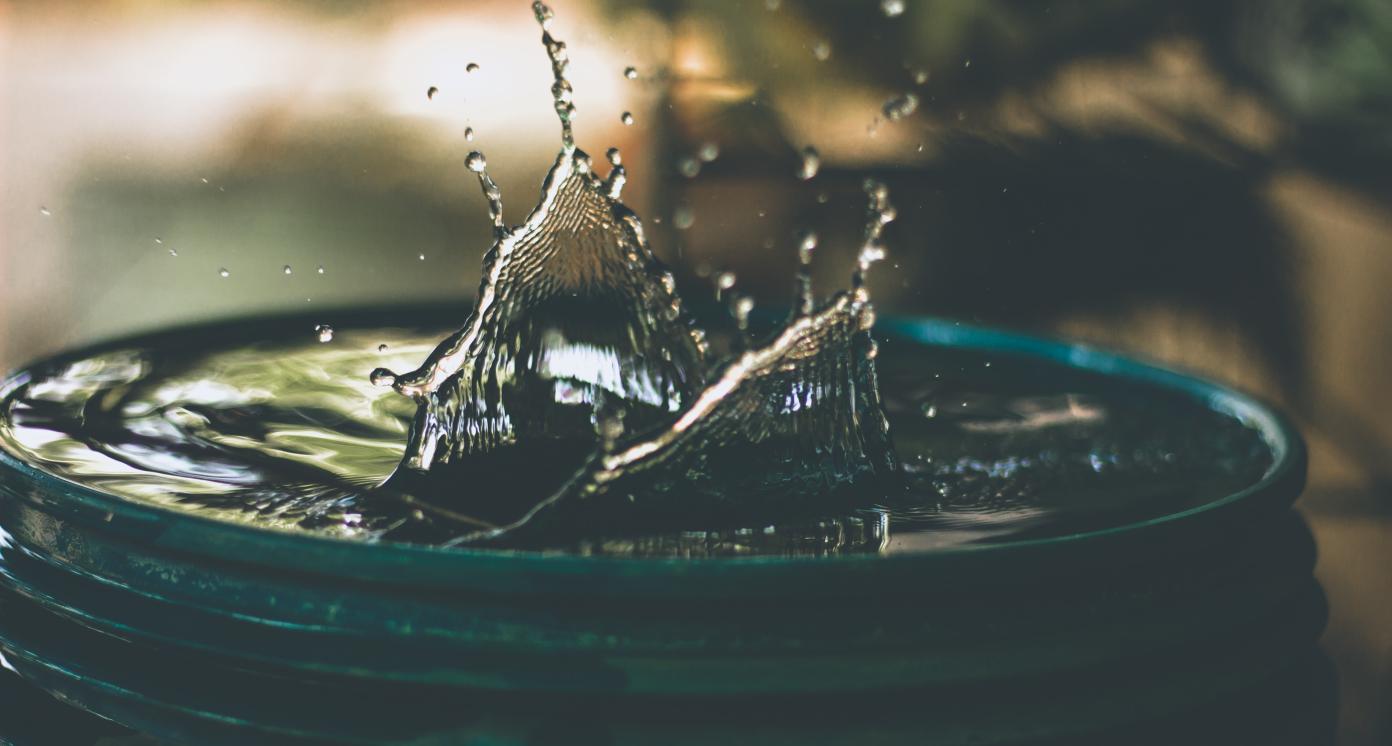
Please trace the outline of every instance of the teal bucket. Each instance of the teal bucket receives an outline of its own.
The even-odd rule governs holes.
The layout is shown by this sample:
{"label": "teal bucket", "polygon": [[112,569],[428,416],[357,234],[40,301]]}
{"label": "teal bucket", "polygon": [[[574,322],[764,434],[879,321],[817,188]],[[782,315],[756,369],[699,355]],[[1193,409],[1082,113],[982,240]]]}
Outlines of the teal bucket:
{"label": "teal bucket", "polygon": [[[625,558],[357,542],[260,530],[130,501],[66,481],[0,450],[0,650],[23,678],[72,704],[173,744],[687,743],[1064,743],[1108,733],[1150,737],[1206,722],[1203,733],[1271,733],[1265,742],[1323,734],[1329,707],[1306,689],[1329,677],[1311,651],[1327,614],[1313,574],[1314,542],[1290,507],[1304,485],[1305,451],[1297,432],[1270,408],[1216,384],[1090,348],[932,320],[900,319],[879,324],[884,357],[903,347],[987,355],[1056,377],[1100,379],[1143,395],[1180,397],[1256,428],[1272,457],[1264,476],[1240,490],[1142,521],[1065,535],[964,545],[895,554],[684,559]],[[305,323],[300,318],[228,324],[246,338]],[[333,319],[336,330],[383,322],[376,313]],[[1287,699],[1281,713],[1296,725],[1260,713]],[[218,337],[206,327],[185,332],[190,339]],[[124,340],[103,347],[143,344],[154,337]],[[3,392],[9,397],[25,378],[19,373]]]}

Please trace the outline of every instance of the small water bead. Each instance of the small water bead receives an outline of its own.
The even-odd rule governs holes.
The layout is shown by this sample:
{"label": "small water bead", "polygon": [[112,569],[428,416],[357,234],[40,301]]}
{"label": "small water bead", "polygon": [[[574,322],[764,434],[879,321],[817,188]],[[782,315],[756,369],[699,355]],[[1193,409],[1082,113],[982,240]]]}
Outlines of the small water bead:
{"label": "small water bead", "polygon": [[475,73],[479,71],[480,67],[477,63],[471,62],[466,65],[466,72],[470,74]]}
{"label": "small water bead", "polygon": [[638,72],[636,68],[632,66],[629,66],[624,69],[623,74],[626,79],[631,80],[635,80],[638,76]]}
{"label": "small water bead", "polygon": [[226,278],[230,277],[230,271],[226,268],[220,268],[218,271],[219,277]]}
{"label": "small water bead", "polygon": [[620,120],[624,125],[629,126],[634,125],[634,119],[633,115],[629,112],[626,111],[621,114]]}
{"label": "small water bead", "polygon": [[418,253],[418,260],[423,262],[426,258],[426,256],[424,253],[420,253],[419,255]]}
{"label": "small water bead", "polygon": [[706,162],[713,162],[719,155],[720,150],[718,144],[713,142],[705,142],[697,153],[700,160]]}
{"label": "small water bead", "polygon": [[175,248],[171,248],[167,250],[169,251],[168,252],[171,257],[175,257],[179,256],[178,252]]}
{"label": "small water bead", "polygon": [[810,230],[803,233],[799,241],[798,254],[799,262],[804,265],[811,264],[813,254],[818,244],[818,237],[816,233]]}
{"label": "small water bead", "polygon": [[161,237],[155,237],[153,242],[157,245],[162,245],[163,241]]}
{"label": "small water bead", "polygon": [[924,69],[920,69],[913,73],[913,79],[914,83],[921,86],[927,83],[930,78],[930,74],[928,70]]}
{"label": "small water bead", "polygon": [[210,183],[208,178],[206,177],[202,177],[201,179],[201,183],[205,184],[209,184]]}
{"label": "small water bead", "polygon": [[377,346],[377,351],[380,353],[384,353],[388,351],[389,347],[387,343],[382,343]]}
{"label": "small water bead", "polygon": [[883,0],[880,4],[881,10],[886,17],[894,18],[902,15],[905,10],[905,4],[904,0]]}
{"label": "small water bead", "polygon": [[325,266],[320,265],[316,267],[317,274],[322,275],[326,274]]}
{"label": "small water bead", "polygon": [[430,86],[427,90],[427,99],[431,101],[435,97],[439,90],[437,86]]}
{"label": "small water bead", "polygon": [[769,11],[778,11],[781,7],[781,0],[765,0],[764,4],[766,9]]}
{"label": "small water bead", "polygon": [[736,284],[737,278],[734,273],[727,271],[718,272],[714,277],[714,284],[717,290],[717,297],[719,297],[719,293],[730,289]]}
{"label": "small water bead", "polygon": [[469,142],[473,142],[475,138],[475,130],[471,127],[466,127],[465,132],[465,139]]}
{"label": "small water bead", "polygon": [[825,61],[829,59],[831,55],[831,45],[826,41],[822,40],[815,43],[812,48],[812,52],[815,59],[819,61]]}
{"label": "small water bead", "polygon": [[672,221],[674,227],[679,230],[688,230],[694,223],[694,213],[691,207],[687,205],[680,205],[674,211]]}
{"label": "small water bead", "polygon": [[805,146],[801,152],[801,160],[798,172],[798,177],[804,181],[809,180],[815,177],[819,171],[821,163],[819,153],[813,146]]}
{"label": "small water bead", "polygon": [[700,174],[701,166],[700,161],[692,157],[684,157],[678,163],[678,171],[687,178],[693,178]]}
{"label": "small water bead", "polygon": [[606,152],[606,158],[612,166],[618,166],[622,165],[622,157],[619,148],[615,147],[611,147]]}
{"label": "small water bead", "polygon": [[330,325],[324,324],[320,324],[315,327],[314,331],[319,342],[324,343],[332,341],[334,333],[333,329]]}
{"label": "small water bead", "polygon": [[292,275],[292,269],[291,265],[286,264],[283,268],[283,275]]}
{"label": "small water bead", "polygon": [[971,59],[966,59],[964,62],[964,68],[970,68],[972,63]]}
{"label": "small water bead", "polygon": [[486,159],[483,153],[476,151],[472,151],[466,156],[465,163],[466,167],[470,170],[477,173],[481,173],[485,171],[487,166]]}
{"label": "small water bead", "polygon": [[745,295],[735,299],[732,305],[732,309],[737,328],[743,331],[747,331],[748,327],[749,318],[754,308],[755,303],[752,297]]}
{"label": "small water bead", "polygon": [[885,117],[891,121],[897,121],[912,114],[918,107],[920,101],[914,93],[906,93],[886,101],[882,108]]}
{"label": "small water bead", "polygon": [[550,24],[554,17],[554,12],[545,3],[540,0],[536,0],[532,5],[535,18],[538,23],[542,26],[543,30],[549,30]]}
{"label": "small water bead", "polygon": [[41,206],[39,209],[40,214],[44,216],[51,216],[51,211],[45,206]]}

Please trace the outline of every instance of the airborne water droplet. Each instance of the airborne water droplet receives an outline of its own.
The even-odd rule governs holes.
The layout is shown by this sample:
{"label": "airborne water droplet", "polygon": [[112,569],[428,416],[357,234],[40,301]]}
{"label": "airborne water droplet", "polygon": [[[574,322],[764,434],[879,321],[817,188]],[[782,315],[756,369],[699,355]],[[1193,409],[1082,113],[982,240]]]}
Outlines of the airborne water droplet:
{"label": "airborne water droplet", "polygon": [[831,45],[825,39],[814,43],[812,50],[813,56],[819,61],[825,61],[829,59],[831,55]]}
{"label": "airborne water droplet", "polygon": [[292,275],[292,269],[291,265],[286,264],[283,268],[283,274],[288,275]]}
{"label": "airborne water droplet", "polygon": [[426,257],[427,256],[423,253],[419,253],[421,254],[418,254],[418,260],[421,261],[425,261]]}
{"label": "airborne water droplet", "polygon": [[168,252],[171,257],[176,257],[179,255],[177,250],[173,248],[169,248]]}
{"label": "airborne water droplet", "polygon": [[466,127],[465,132],[465,137],[466,141],[470,142],[474,141],[475,137],[475,130],[471,127]]}
{"label": "airborne water droplet", "polygon": [[480,151],[472,151],[466,156],[465,163],[466,167],[470,170],[477,173],[483,173],[486,169],[487,165],[485,156]]}
{"label": "airborne water droplet", "polygon": [[673,226],[679,230],[685,230],[690,228],[694,223],[694,213],[691,207],[687,205],[680,205],[674,211],[672,220]]}
{"label": "airborne water droplet", "polygon": [[638,76],[638,72],[636,68],[632,66],[629,66],[625,68],[623,73],[625,78],[632,80],[636,79]]}
{"label": "airborne water droplet", "polygon": [[471,62],[466,65],[466,72],[470,74],[474,73],[479,71],[480,67],[477,63]]}
{"label": "airborne water droplet", "polygon": [[44,216],[49,216],[53,213],[45,206],[41,206],[39,209],[40,214]]}
{"label": "airborne water droplet", "polygon": [[427,90],[427,99],[432,101],[438,92],[438,87],[434,86],[430,86]]}
{"label": "airborne water droplet", "polygon": [[324,324],[320,324],[315,327],[315,331],[318,341],[322,343],[326,343],[332,341],[334,333],[333,329],[330,325]]}
{"label": "airborne water droplet", "polygon": [[322,275],[326,273],[325,267],[323,265],[319,265],[316,269],[317,274]]}
{"label": "airborne water droplet", "polygon": [[912,114],[918,107],[920,101],[914,93],[906,93],[886,101],[882,108],[885,117],[891,121],[897,121]]}
{"label": "airborne water droplet", "polygon": [[882,0],[880,6],[883,13],[886,17],[894,18],[902,15],[905,10],[905,4],[904,0]]}
{"label": "airborne water droplet", "polygon": [[695,158],[689,157],[685,157],[680,160],[678,164],[678,171],[684,176],[688,178],[693,178],[700,174],[701,166],[700,162]]}
{"label": "airborne water droplet", "polygon": [[161,237],[155,237],[154,239],[154,243],[158,245],[163,244],[163,241]]}
{"label": "airborne water droplet", "polygon": [[820,168],[820,157],[818,152],[813,146],[806,146],[801,152],[801,161],[798,173],[798,177],[803,180],[810,180],[816,176]]}
{"label": "airborne water droplet", "polygon": [[382,343],[378,345],[377,350],[380,354],[388,351],[389,347],[387,343]]}
{"label": "airborne water droplet", "polygon": [[634,121],[633,115],[629,112],[626,111],[621,114],[620,120],[623,124],[629,126],[633,125]]}
{"label": "airborne water droplet", "polygon": [[220,268],[218,271],[219,276],[223,278],[228,278],[230,275],[230,271],[226,268]]}
{"label": "airborne water droplet", "polygon": [[913,73],[913,80],[915,84],[920,85],[926,84],[930,78],[930,74],[928,70],[924,69],[920,69]]}
{"label": "airborne water droplet", "polygon": [[718,144],[714,142],[706,142],[701,147],[698,153],[698,157],[705,162],[713,162],[719,155],[720,150]]}
{"label": "airborne water droplet", "polygon": [[612,166],[617,166],[622,165],[622,157],[619,148],[615,147],[611,147],[606,152],[606,158]]}

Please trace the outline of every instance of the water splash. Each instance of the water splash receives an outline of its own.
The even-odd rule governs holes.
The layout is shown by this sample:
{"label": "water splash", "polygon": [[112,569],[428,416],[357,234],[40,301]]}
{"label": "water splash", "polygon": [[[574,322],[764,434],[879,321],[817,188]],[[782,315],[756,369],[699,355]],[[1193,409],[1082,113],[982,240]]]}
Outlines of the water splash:
{"label": "water splash", "polygon": [[[462,528],[458,541],[520,541],[582,523],[692,519],[696,509],[705,517],[687,527],[710,528],[735,515],[809,507],[867,477],[887,477],[897,471],[874,377],[874,343],[868,333],[874,317],[864,279],[868,266],[883,256],[881,233],[894,214],[883,184],[866,183],[871,215],[850,288],[817,305],[809,269],[817,239],[809,234],[799,244],[798,301],[786,328],[760,343],[749,336],[754,299],[730,291],[735,277],[726,272],[716,277],[717,293],[726,297],[735,330],[731,358],[713,362],[702,331],[689,320],[672,276],[648,247],[639,218],[619,201],[626,174],[619,149],[608,149],[609,175],[596,175],[590,157],[576,146],[571,125],[576,112],[566,44],[553,36],[551,10],[540,1],[532,5],[553,72],[552,98],[561,129],[561,149],[544,182],[540,202],[523,224],[509,227],[503,216],[502,197],[481,151],[469,152],[464,165],[478,177],[495,228],[475,306],[463,327],[439,344],[418,370],[401,374],[382,368],[370,380],[412,398],[418,407],[404,457],[389,483],[417,509]],[[707,143],[678,167],[691,177],[719,154],[718,144]],[[496,496],[465,489],[501,475],[521,474]],[[679,230],[691,226],[690,208],[677,208],[672,221]],[[593,514],[568,515],[579,506],[606,503]],[[549,469],[527,468],[544,454]]]}
{"label": "water splash", "polygon": [[551,10],[537,2],[533,7],[553,69],[552,97],[561,127],[561,151],[546,178],[540,202],[523,224],[511,227],[504,221],[501,192],[488,174],[484,153],[472,151],[464,162],[480,181],[494,226],[494,243],[485,255],[483,277],[473,311],[462,328],[440,344],[419,369],[402,375],[379,369],[372,379],[416,400],[420,407],[397,481],[429,472],[437,492],[440,482],[435,473],[453,472],[457,483],[492,467],[483,457],[504,450],[571,440],[592,447],[595,404],[610,399],[629,403],[631,419],[641,424],[666,418],[703,384],[705,345],[678,298],[672,276],[649,249],[639,218],[618,201],[625,177],[619,153],[611,150],[608,178],[595,174],[590,157],[576,148],[570,123],[575,113],[565,44],[551,35]]}
{"label": "water splash", "polygon": [[[608,423],[599,448],[568,484],[513,523],[464,534],[455,543],[503,540],[514,546],[543,541],[560,531],[630,524],[647,528],[693,520],[721,522],[799,515],[812,506],[827,507],[839,492],[859,482],[891,479],[899,472],[880,398],[874,363],[875,345],[869,334],[875,318],[864,279],[869,266],[883,257],[883,228],[896,217],[883,183],[867,181],[865,187],[870,202],[860,258],[851,276],[851,287],[816,307],[807,270],[817,240],[809,233],[799,244],[798,303],[788,324],[765,344],[750,347],[719,366],[710,383],[668,425],[625,439]],[[730,306],[743,339],[753,302],[746,296],[734,296]],[[716,286],[733,287],[733,274],[721,273]]]}

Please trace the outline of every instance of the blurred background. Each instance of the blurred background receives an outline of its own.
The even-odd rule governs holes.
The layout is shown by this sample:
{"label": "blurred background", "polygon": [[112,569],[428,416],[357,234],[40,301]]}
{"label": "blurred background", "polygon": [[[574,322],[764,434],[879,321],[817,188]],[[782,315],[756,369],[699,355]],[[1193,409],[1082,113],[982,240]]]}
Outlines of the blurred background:
{"label": "blurred background", "polygon": [[[901,218],[889,229],[890,258],[872,272],[871,289],[883,313],[940,315],[1094,342],[1211,375],[1277,402],[1297,418],[1312,447],[1311,487],[1301,504],[1321,547],[1319,574],[1333,607],[1324,647],[1339,669],[1341,744],[1392,743],[1392,171],[1392,5],[1382,0],[864,0],[833,3],[808,0],[555,0],[557,35],[570,44],[580,146],[597,156],[619,145],[631,175],[626,194],[689,298],[707,297],[711,273],[731,270],[762,305],[787,304],[799,230],[821,233],[815,279],[826,292],[846,285],[863,205],[859,183],[869,173],[889,182]],[[457,299],[473,291],[491,230],[477,185],[462,163],[471,148],[486,152],[510,223],[526,217],[559,144],[540,35],[525,1],[173,0],[0,2],[0,365],[6,369],[76,343],[208,318],[391,301]],[[799,179],[808,146],[820,154],[816,177]]]}

